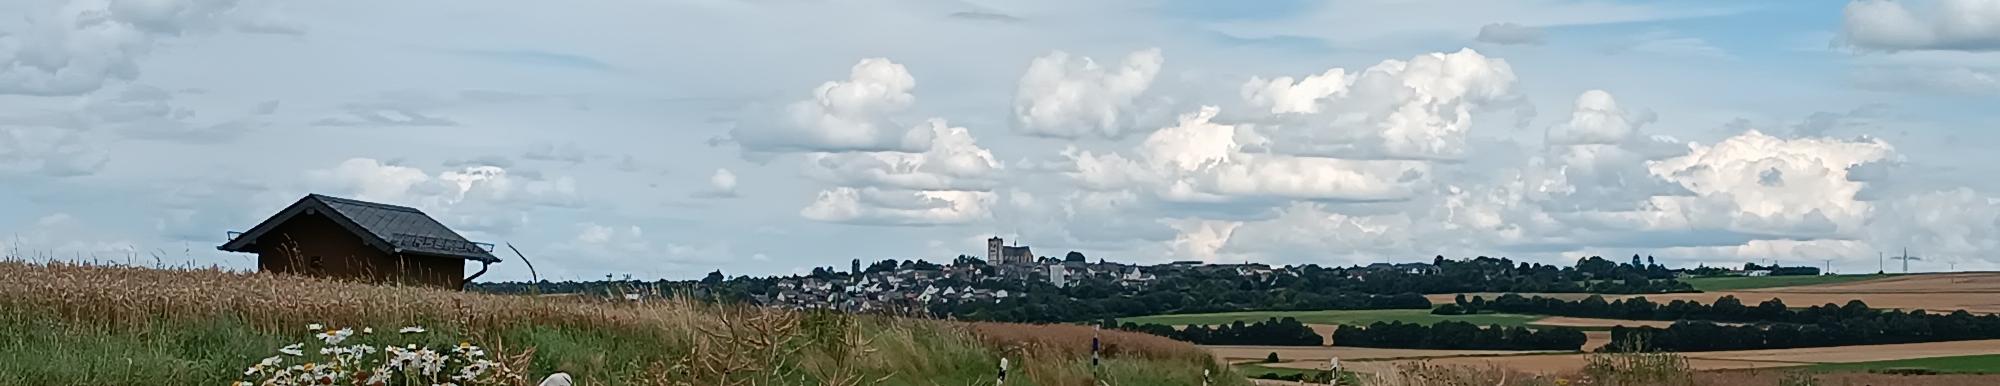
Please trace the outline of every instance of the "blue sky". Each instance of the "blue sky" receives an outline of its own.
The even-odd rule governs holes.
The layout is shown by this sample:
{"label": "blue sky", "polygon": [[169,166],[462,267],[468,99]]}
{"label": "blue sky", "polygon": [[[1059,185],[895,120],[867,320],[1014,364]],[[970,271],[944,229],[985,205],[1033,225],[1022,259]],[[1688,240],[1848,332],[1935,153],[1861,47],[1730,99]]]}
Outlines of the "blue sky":
{"label": "blue sky", "polygon": [[[1647,254],[1681,265],[1773,261],[1872,271],[1877,253],[1913,249],[1919,270],[2000,269],[2000,181],[1995,183],[2000,54],[2000,1],[1657,2],[1593,0],[1199,2],[1195,1],[618,1],[583,3],[186,0],[159,1],[79,0],[0,3],[0,45],[0,247],[38,258],[162,261],[252,269],[251,258],[214,251],[228,230],[242,230],[309,192],[421,207],[475,240],[518,245],[555,277],[695,277],[717,268],[732,274],[787,274],[862,259],[974,256],[996,234],[1056,256],[1068,250],[1130,263],[1181,260],[1346,264],[1484,255],[1560,264],[1582,256]],[[525,268],[506,263],[491,278],[523,279]]]}

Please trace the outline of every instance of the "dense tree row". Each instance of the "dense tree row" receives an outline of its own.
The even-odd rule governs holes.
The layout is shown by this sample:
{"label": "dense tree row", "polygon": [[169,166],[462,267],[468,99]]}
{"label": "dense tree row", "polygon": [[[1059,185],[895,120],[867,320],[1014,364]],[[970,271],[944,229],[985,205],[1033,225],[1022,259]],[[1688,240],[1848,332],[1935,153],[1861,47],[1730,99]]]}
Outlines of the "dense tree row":
{"label": "dense tree row", "polygon": [[1293,318],[1287,317],[1282,319],[1274,318],[1249,324],[1239,321],[1224,325],[1209,326],[1193,324],[1177,329],[1171,326],[1156,324],[1117,323],[1114,319],[1106,319],[1100,322],[1100,327],[1152,334],[1197,344],[1212,345],[1304,346],[1319,346],[1323,344],[1323,338],[1307,326]]}
{"label": "dense tree row", "polygon": [[1675,271],[1655,263],[1642,261],[1636,254],[1631,263],[1620,263],[1594,256],[1581,259],[1573,266],[1565,267],[1513,261],[1507,258],[1478,257],[1459,261],[1436,256],[1430,264],[1380,265],[1346,268],[1322,268],[1311,265],[1304,266],[1299,279],[1314,285],[1322,285],[1368,293],[1386,294],[1410,292],[1427,294],[1477,292],[1522,292],[1634,294],[1696,292],[1691,286],[1675,279]]}
{"label": "dense tree row", "polygon": [[1702,351],[1768,349],[1930,342],[1967,340],[2000,339],[2000,315],[1975,316],[1962,310],[1949,314],[1930,314],[1919,310],[1908,313],[1889,311],[1865,317],[1831,320],[1808,324],[1790,323],[1773,323],[1729,325],[1698,321],[1679,321],[1665,328],[1613,328],[1612,340],[1605,350],[1614,351],[1656,350],[1661,351]]}
{"label": "dense tree row", "polygon": [[1699,320],[1725,322],[1815,323],[1876,316],[1891,312],[1869,308],[1866,304],[1857,300],[1841,305],[1827,304],[1799,309],[1792,309],[1781,300],[1775,298],[1764,301],[1755,306],[1747,306],[1735,296],[1724,296],[1709,304],[1682,300],[1658,303],[1639,297],[1610,301],[1596,295],[1573,301],[1541,296],[1527,297],[1516,294],[1504,294],[1490,301],[1478,296],[1468,298],[1460,294],[1453,303],[1438,307],[1432,313],[1448,315],[1486,313],[1490,312],[1636,320]]}
{"label": "dense tree row", "polygon": [[1477,297],[1462,297],[1433,311],[1440,314],[1468,314],[1492,312],[1635,320],[1668,320],[1679,321],[1667,328],[1618,328],[1613,330],[1612,350],[1641,350],[1696,351],[1812,347],[1986,339],[2000,339],[2000,316],[1990,315],[1977,316],[1962,310],[1946,314],[1875,309],[1856,299],[1841,305],[1829,304],[1793,309],[1778,299],[1766,300],[1755,306],[1747,306],[1734,296],[1723,296],[1711,304],[1677,300],[1662,304],[1639,297],[1608,302],[1598,295],[1574,301],[1545,297],[1528,297],[1508,293],[1490,301]]}
{"label": "dense tree row", "polygon": [[1563,327],[1532,329],[1524,327],[1505,327],[1496,325],[1484,328],[1467,322],[1447,321],[1428,325],[1398,322],[1376,322],[1365,327],[1345,325],[1336,330],[1332,342],[1337,346],[1419,349],[1512,350],[1579,350],[1588,339],[1579,329]]}
{"label": "dense tree row", "polygon": [[1775,264],[1767,266],[1760,265],[1753,263],[1745,263],[1744,271],[1769,271],[1768,275],[1775,276],[1818,276],[1821,272],[1819,268],[1806,266],[1800,266],[1788,267]]}
{"label": "dense tree row", "polygon": [[[1787,267],[1775,264],[1767,266],[1753,263],[1745,263],[1743,271],[1768,271],[1767,275],[1776,276],[1815,276],[1821,273],[1820,268],[1804,266]],[[1695,268],[1682,270],[1687,274],[1700,277],[1726,276],[1739,273],[1726,268],[1702,265]]]}

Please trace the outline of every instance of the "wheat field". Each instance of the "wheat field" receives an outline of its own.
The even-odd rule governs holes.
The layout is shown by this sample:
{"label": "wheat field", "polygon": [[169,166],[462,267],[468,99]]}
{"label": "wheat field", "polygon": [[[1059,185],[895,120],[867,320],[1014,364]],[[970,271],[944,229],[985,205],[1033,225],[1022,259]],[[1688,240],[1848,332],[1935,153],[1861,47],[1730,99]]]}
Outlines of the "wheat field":
{"label": "wheat field", "polygon": [[[1220,375],[1228,371],[1192,345],[1144,334],[1104,331],[1105,358],[1095,371],[1089,364],[1089,327],[990,324],[789,311],[678,300],[615,302],[573,297],[536,297],[482,294],[414,287],[364,285],[301,277],[207,269],[155,269],[107,265],[0,261],[0,362],[0,385],[80,384],[109,385],[228,384],[243,368],[276,348],[299,340],[308,324],[388,329],[422,325],[435,340],[470,339],[519,362],[533,378],[563,370],[592,385],[992,385],[1000,358],[1011,360],[1010,385],[1160,384],[1199,385],[1204,369]],[[1216,376],[1216,385],[1246,384],[1231,376]]]}

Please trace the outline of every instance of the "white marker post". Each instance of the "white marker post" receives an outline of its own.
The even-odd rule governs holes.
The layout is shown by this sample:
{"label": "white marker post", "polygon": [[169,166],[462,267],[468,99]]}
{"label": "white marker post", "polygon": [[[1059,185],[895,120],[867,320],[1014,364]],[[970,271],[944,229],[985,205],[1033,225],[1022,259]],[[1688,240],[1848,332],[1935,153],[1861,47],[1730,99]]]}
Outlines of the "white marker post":
{"label": "white marker post", "polygon": [[1328,384],[1338,385],[1339,383],[1341,368],[1338,356],[1333,356],[1329,358],[1330,363],[1329,370],[1330,368]]}
{"label": "white marker post", "polygon": [[997,384],[1004,384],[1007,376],[1008,364],[1008,359],[1003,357],[999,362],[999,366],[998,379]]}

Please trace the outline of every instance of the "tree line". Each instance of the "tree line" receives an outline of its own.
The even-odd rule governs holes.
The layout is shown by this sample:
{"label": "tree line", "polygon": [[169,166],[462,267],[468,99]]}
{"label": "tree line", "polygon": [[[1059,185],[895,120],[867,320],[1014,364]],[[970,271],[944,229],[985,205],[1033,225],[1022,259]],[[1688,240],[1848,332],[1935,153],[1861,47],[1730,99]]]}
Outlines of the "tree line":
{"label": "tree line", "polygon": [[1531,329],[1523,326],[1507,327],[1496,325],[1484,328],[1471,323],[1455,321],[1445,321],[1427,325],[1396,321],[1372,323],[1366,326],[1343,325],[1333,333],[1333,344],[1337,346],[1415,349],[1500,350],[1579,350],[1588,339],[1581,330],[1565,327]]}
{"label": "tree line", "polygon": [[1815,323],[1876,316],[1890,311],[1870,308],[1858,299],[1842,305],[1827,304],[1794,310],[1778,298],[1766,300],[1755,306],[1747,306],[1733,295],[1726,295],[1709,304],[1683,300],[1660,303],[1639,297],[1607,301],[1602,296],[1594,295],[1574,301],[1542,296],[1527,297],[1516,294],[1506,294],[1489,301],[1479,296],[1457,296],[1453,303],[1441,305],[1432,314],[1451,315],[1489,313],[1509,313],[1635,320],[1693,320],[1746,323],[1761,322],[1790,323]]}
{"label": "tree line", "polygon": [[1791,323],[1772,323],[1729,325],[1703,321],[1679,321],[1665,328],[1644,327],[1634,328],[1617,327],[1612,330],[1612,341],[1604,349],[1608,351],[1708,351],[1793,348],[2000,339],[2000,315],[1975,316],[1962,310],[1949,314],[1931,314],[1920,310],[1907,313],[1891,311],[1867,317],[1823,321],[1809,324]]}
{"label": "tree line", "polygon": [[1229,324],[1212,326],[1191,324],[1179,329],[1163,324],[1138,324],[1130,322],[1119,323],[1114,319],[1105,319],[1098,325],[1103,328],[1146,333],[1202,345],[1310,346],[1321,346],[1324,338],[1293,317],[1280,318],[1272,318],[1258,322],[1247,324],[1240,320]]}

